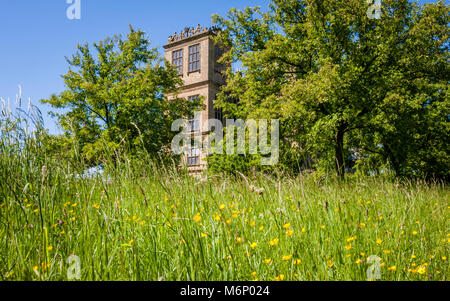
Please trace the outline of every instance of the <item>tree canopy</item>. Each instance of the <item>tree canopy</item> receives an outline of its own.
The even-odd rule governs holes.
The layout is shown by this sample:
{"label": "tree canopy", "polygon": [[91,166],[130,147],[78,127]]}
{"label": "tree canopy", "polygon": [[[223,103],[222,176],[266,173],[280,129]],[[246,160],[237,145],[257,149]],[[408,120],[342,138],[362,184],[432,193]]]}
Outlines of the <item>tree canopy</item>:
{"label": "tree canopy", "polygon": [[78,52],[68,59],[69,71],[63,76],[66,90],[41,101],[59,109],[64,109],[63,113],[56,114],[67,137],[75,137],[83,156],[94,163],[100,159],[105,149],[112,154],[120,148],[132,151],[139,147],[143,147],[150,153],[157,153],[170,144],[172,138],[171,125],[173,120],[186,117],[195,109],[196,104],[183,99],[174,97],[169,100],[169,95],[176,95],[177,89],[183,83],[172,66],[160,58],[156,49],[150,48],[148,38],[142,30],[135,31],[130,25],[130,30],[125,40],[119,35],[94,44],[93,50],[88,44],[78,46]]}
{"label": "tree canopy", "polygon": [[[230,66],[226,72],[227,84],[218,97],[218,105],[234,118],[279,118],[281,122],[282,149],[286,154],[293,153],[297,156],[307,156],[318,168],[334,168],[341,178],[354,161],[361,171],[380,172],[387,167],[399,175],[431,176],[448,178],[450,174],[449,143],[449,94],[448,33],[449,7],[441,1],[423,6],[406,0],[384,0],[380,18],[368,18],[369,3],[359,0],[273,0],[268,11],[264,12],[258,7],[249,7],[243,10],[232,9],[226,17],[214,16],[214,22],[223,29],[216,40],[230,49],[221,59],[225,64],[240,63],[241,71],[237,72]],[[228,98],[239,99],[239,104],[229,103]]]}

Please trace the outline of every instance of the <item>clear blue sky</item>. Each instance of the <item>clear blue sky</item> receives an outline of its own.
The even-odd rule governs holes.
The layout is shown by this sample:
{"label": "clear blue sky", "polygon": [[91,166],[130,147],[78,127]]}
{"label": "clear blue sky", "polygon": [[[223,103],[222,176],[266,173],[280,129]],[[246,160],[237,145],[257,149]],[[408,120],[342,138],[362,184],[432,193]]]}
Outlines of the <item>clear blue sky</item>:
{"label": "clear blue sky", "polygon": [[[22,85],[24,99],[31,97],[33,103],[39,106],[45,116],[45,126],[53,133],[60,133],[55,122],[46,113],[52,109],[39,103],[40,99],[49,97],[53,93],[59,93],[65,88],[61,76],[69,70],[64,56],[71,56],[76,50],[76,44],[88,42],[93,43],[115,34],[126,34],[128,30],[128,23],[149,33],[152,46],[157,47],[162,53],[162,47],[166,42],[168,36],[188,26],[211,26],[211,15],[215,13],[223,15],[232,7],[243,8],[247,6],[256,6],[267,7],[269,0],[228,0],[224,1],[208,0],[81,0],[81,20],[70,20],[66,18],[67,0],[47,0],[43,1],[29,0],[0,0],[0,97],[14,99],[18,91],[18,84]],[[423,4],[436,1],[418,1]]]}

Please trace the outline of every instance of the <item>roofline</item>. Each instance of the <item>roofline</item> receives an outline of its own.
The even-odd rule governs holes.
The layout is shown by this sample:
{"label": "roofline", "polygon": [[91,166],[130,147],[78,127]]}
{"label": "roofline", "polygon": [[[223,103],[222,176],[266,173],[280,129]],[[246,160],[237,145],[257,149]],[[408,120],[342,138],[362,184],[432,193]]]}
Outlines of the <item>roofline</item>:
{"label": "roofline", "polygon": [[187,42],[189,42],[205,37],[212,35],[216,36],[218,35],[214,32],[215,31],[209,30],[208,31],[185,38],[175,41],[163,46],[164,49],[169,49],[175,47],[176,47]]}

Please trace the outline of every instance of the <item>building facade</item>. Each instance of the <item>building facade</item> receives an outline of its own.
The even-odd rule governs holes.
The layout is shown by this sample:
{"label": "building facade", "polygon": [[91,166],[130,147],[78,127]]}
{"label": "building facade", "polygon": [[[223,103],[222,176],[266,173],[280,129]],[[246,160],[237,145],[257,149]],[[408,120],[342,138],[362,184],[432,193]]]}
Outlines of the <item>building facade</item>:
{"label": "building facade", "polygon": [[[226,68],[217,62],[224,52],[222,48],[215,44],[212,37],[216,35],[220,29],[214,27],[210,28],[202,27],[200,25],[196,28],[187,28],[178,34],[169,37],[167,45],[164,46],[165,52],[165,57],[178,71],[184,83],[177,96],[183,98],[194,100],[200,97],[203,99],[204,109],[199,116],[192,116],[188,121],[188,132],[190,136],[201,136],[204,138],[207,134],[207,119],[223,119],[223,115],[221,110],[214,108],[216,94],[220,91],[220,87],[225,84],[225,79],[221,72]],[[207,168],[206,158],[207,154],[203,152],[199,149],[191,146],[188,149],[183,161],[189,171],[193,173],[200,172]]]}

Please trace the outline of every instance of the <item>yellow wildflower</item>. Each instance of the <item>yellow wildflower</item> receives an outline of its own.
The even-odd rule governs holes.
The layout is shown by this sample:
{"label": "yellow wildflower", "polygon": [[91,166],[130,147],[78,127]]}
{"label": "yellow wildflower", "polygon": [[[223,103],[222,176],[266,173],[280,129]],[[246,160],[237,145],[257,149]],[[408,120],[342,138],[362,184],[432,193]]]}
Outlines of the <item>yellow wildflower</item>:
{"label": "yellow wildflower", "polygon": [[419,266],[419,269],[418,267],[417,271],[419,274],[423,274],[426,273],[426,268],[423,266]]}
{"label": "yellow wildflower", "polygon": [[357,239],[357,236],[353,236],[349,238],[348,237],[347,242],[349,242],[353,241]]}
{"label": "yellow wildflower", "polygon": [[276,239],[269,241],[269,245],[272,246],[276,246],[278,244],[279,240],[280,239]]}
{"label": "yellow wildflower", "polygon": [[392,266],[387,269],[390,271],[395,272],[396,270],[396,266]]}
{"label": "yellow wildflower", "polygon": [[286,261],[290,260],[292,257],[292,255],[286,255],[281,258],[285,261]]}

